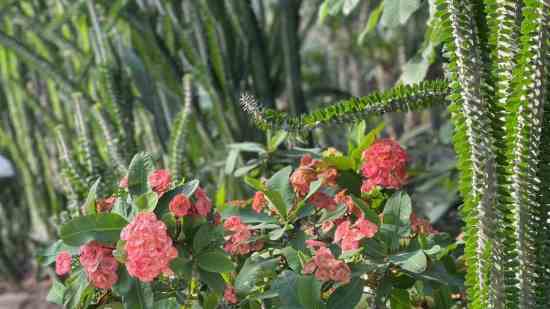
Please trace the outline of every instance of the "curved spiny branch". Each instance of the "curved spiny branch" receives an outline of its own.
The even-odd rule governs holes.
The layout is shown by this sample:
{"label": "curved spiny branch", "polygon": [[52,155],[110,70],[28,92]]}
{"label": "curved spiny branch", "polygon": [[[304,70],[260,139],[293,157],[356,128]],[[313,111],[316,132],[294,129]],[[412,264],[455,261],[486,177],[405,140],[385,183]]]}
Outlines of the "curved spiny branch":
{"label": "curved spiny branch", "polygon": [[253,96],[244,93],[240,100],[243,110],[250,114],[259,127],[264,130],[275,129],[293,132],[305,131],[332,124],[353,122],[360,120],[369,115],[423,109],[438,104],[444,104],[449,91],[447,81],[443,80],[434,80],[412,85],[401,85],[384,92],[375,92],[367,96],[345,100],[305,115],[291,117],[284,113],[261,107]]}

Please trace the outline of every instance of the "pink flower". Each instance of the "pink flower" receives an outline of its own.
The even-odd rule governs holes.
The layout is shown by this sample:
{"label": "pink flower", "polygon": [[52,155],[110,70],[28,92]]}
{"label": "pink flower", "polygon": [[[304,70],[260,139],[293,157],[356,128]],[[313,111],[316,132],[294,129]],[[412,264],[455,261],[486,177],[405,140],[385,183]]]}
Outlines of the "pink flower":
{"label": "pink flower", "polygon": [[121,188],[128,188],[128,176],[125,176],[121,179],[120,180],[118,186]]}
{"label": "pink flower", "polygon": [[127,255],[126,267],[130,276],[135,277],[144,282],[150,282],[162,273],[167,274],[171,273],[169,266],[170,262],[179,255],[172,243],[172,241],[167,232],[166,225],[161,221],[157,219],[154,213],[143,212],[137,214],[129,225],[122,230],[121,239],[126,241],[124,248]]}
{"label": "pink flower", "polygon": [[322,247],[326,247],[326,244],[320,241],[316,240],[315,240],[310,239],[305,241],[306,246],[312,249],[320,248]]}
{"label": "pink flower", "polygon": [[66,274],[70,273],[71,269],[71,256],[69,252],[65,251],[61,251],[56,257],[56,264],[55,266],[56,274],[60,276],[66,275]]}
{"label": "pink flower", "polygon": [[317,266],[313,260],[311,260],[304,264],[303,268],[303,272],[304,274],[308,274],[312,273],[316,270]]}
{"label": "pink flower", "polygon": [[406,165],[408,158],[406,151],[396,142],[390,139],[380,139],[363,152],[362,156],[364,163],[361,169],[363,176],[367,178],[361,189],[362,192],[368,192],[376,186],[380,186],[384,188],[398,189],[406,183],[407,177]]}
{"label": "pink flower", "polygon": [[117,197],[113,196],[107,198],[99,200],[96,204],[96,210],[98,213],[109,212],[111,211],[117,199]]}
{"label": "pink flower", "polygon": [[364,236],[366,238],[372,238],[378,231],[378,226],[372,222],[368,220],[361,217],[354,224],[355,228],[356,226],[360,233],[360,234]]}
{"label": "pink flower", "polygon": [[224,250],[232,255],[244,255],[249,253],[252,251],[257,251],[262,249],[264,245],[262,241],[258,240],[254,242],[251,242],[250,239],[253,235],[248,226],[241,221],[239,217],[235,216],[231,216],[225,221],[224,225],[224,229],[232,233],[227,239],[226,243],[224,245]]}
{"label": "pink flower", "polygon": [[411,230],[415,233],[420,234],[435,234],[440,233],[435,229],[434,229],[430,222],[426,219],[417,217],[415,213],[413,212],[410,217],[411,226]]}
{"label": "pink flower", "polygon": [[224,229],[228,231],[234,232],[238,230],[241,226],[243,224],[239,216],[231,216],[227,218],[224,223]]}
{"label": "pink flower", "polygon": [[344,252],[356,250],[360,247],[360,241],[364,238],[371,238],[375,235],[378,230],[378,226],[362,217],[353,224],[348,220],[344,221],[338,225],[335,232],[334,239],[334,243],[340,243],[341,248]]}
{"label": "pink flower", "polygon": [[321,209],[325,209],[329,211],[333,211],[336,210],[337,205],[333,198],[324,192],[319,191],[314,194],[308,199],[308,202],[315,206],[317,208]]}
{"label": "pink flower", "polygon": [[337,182],[338,174],[337,170],[334,168],[328,168],[322,172],[318,174],[318,177],[322,180],[322,184],[328,186],[336,186]]}
{"label": "pink flower", "polygon": [[178,194],[170,201],[169,205],[169,209],[172,214],[177,217],[183,217],[191,214],[192,210],[192,207],[191,202],[188,197],[183,194]]}
{"label": "pink flower", "polygon": [[109,289],[117,282],[118,278],[117,272],[118,264],[112,253],[113,249],[102,245],[95,241],[91,241],[80,248],[80,262],[90,281],[96,288]]}
{"label": "pink flower", "polygon": [[323,282],[326,281],[330,280],[330,270],[327,268],[318,268],[314,275],[318,280]]}
{"label": "pink flower", "polygon": [[326,221],[321,224],[321,230],[323,233],[327,233],[330,232],[335,225],[333,221]]}
{"label": "pink flower", "polygon": [[319,280],[324,282],[330,280],[347,284],[351,279],[351,271],[348,265],[343,262],[336,259],[328,248],[324,247],[320,247],[315,253],[314,257],[309,261],[304,264],[302,270],[304,274],[309,274],[314,273],[314,276]]}
{"label": "pink flower", "polygon": [[350,282],[351,280],[351,270],[347,264],[342,261],[336,261],[338,262],[334,263],[330,270],[330,279],[334,281],[346,284]]}
{"label": "pink flower", "polygon": [[171,183],[171,177],[168,171],[163,169],[159,169],[151,173],[148,178],[149,184],[152,190],[158,194],[160,195],[167,191],[170,187]]}
{"label": "pink flower", "polygon": [[315,263],[318,267],[324,267],[325,265],[329,265],[334,259],[334,257],[332,253],[329,248],[324,247],[322,247],[317,250],[313,259]]}
{"label": "pink flower", "polygon": [[198,187],[194,194],[196,198],[195,206],[195,210],[197,214],[204,217],[207,216],[210,211],[212,207],[212,204],[206,193],[203,188]]}
{"label": "pink flower", "polygon": [[348,212],[353,214],[359,217],[360,216],[362,215],[362,212],[357,206],[350,195],[347,194],[345,189],[340,191],[335,195],[334,199],[337,204],[342,204],[346,205],[347,209]]}
{"label": "pink flower", "polygon": [[264,193],[259,191],[257,191],[254,196],[252,204],[252,207],[255,212],[260,213],[267,204],[267,200]]}
{"label": "pink flower", "polygon": [[311,182],[315,181],[317,177],[314,169],[309,167],[305,167],[301,166],[293,172],[290,178],[291,185],[293,186],[295,192],[302,197],[306,195],[309,191],[309,187]]}
{"label": "pink flower", "polygon": [[232,304],[237,304],[238,300],[236,294],[235,288],[231,286],[226,286],[224,292],[224,298],[227,303]]}

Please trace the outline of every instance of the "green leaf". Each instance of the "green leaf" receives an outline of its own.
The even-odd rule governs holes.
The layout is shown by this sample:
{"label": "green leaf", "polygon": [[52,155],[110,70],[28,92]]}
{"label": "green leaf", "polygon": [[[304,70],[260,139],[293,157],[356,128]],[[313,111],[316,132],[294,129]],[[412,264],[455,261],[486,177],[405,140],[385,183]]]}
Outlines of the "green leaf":
{"label": "green leaf", "polygon": [[186,280],[191,280],[192,278],[192,262],[181,257],[177,257],[170,262],[170,268],[177,276],[185,279]]}
{"label": "green leaf", "polygon": [[203,309],[214,309],[218,308],[218,306],[220,299],[219,295],[215,293],[208,293],[204,299],[203,304]]}
{"label": "green leaf", "polygon": [[218,250],[212,251],[205,252],[197,256],[198,266],[204,270],[211,272],[221,273],[235,271],[235,266],[226,254],[223,251]]}
{"label": "green leaf", "polygon": [[412,307],[409,295],[409,293],[407,290],[399,289],[393,289],[390,296],[390,308],[393,309],[409,309]]}
{"label": "green leaf", "polygon": [[327,306],[328,309],[333,309],[354,308],[359,302],[363,293],[364,283],[360,278],[353,278],[350,283],[339,287],[332,293],[328,301]]}
{"label": "green leaf", "polygon": [[416,11],[417,11],[421,4],[420,0],[384,0],[384,10],[380,22],[382,26],[392,28],[401,25],[405,24],[411,15]]}
{"label": "green leaf", "polygon": [[369,18],[366,25],[364,29],[359,36],[358,40],[358,44],[361,45],[363,44],[367,35],[368,34],[374,30],[378,24],[379,21],[383,11],[384,6],[384,2],[382,1],[372,12],[369,16]]}
{"label": "green leaf", "polygon": [[355,166],[355,163],[353,159],[349,157],[345,156],[330,156],[323,158],[323,161],[336,168],[341,171],[342,170],[353,170]]}
{"label": "green leaf", "polygon": [[279,131],[278,131],[269,139],[267,147],[268,151],[268,152],[272,152],[276,151],[279,146],[282,142],[284,142],[288,135],[288,132],[281,130]]}
{"label": "green leaf", "polygon": [[245,142],[243,143],[238,143],[230,144],[229,143],[228,148],[242,152],[252,152],[261,154],[266,153],[266,151],[263,146],[263,145],[256,143],[249,142]]}
{"label": "green leaf", "polygon": [[277,220],[270,216],[264,213],[257,213],[251,209],[245,209],[234,207],[226,207],[221,213],[222,219],[224,220],[231,216],[239,216],[242,221],[247,224],[258,223],[277,223]]}
{"label": "green leaf", "polygon": [[273,298],[273,295],[278,296],[281,304],[281,308],[290,309],[299,309],[303,308],[300,304],[298,299],[297,290],[297,283],[299,275],[289,270],[284,270],[278,277],[274,279],[268,292],[269,296]]}
{"label": "green leaf", "polygon": [[169,213],[169,204],[172,199],[178,194],[183,194],[188,197],[191,197],[199,186],[199,180],[193,180],[188,182],[181,186],[175,188],[164,193],[158,201],[157,205],[154,211],[158,218],[162,218],[164,214]]}
{"label": "green leaf", "polygon": [[130,164],[128,174],[128,189],[129,193],[133,196],[139,196],[149,191],[148,180],[148,176],[154,169],[154,165],[150,155],[144,152],[140,152],[134,156]]}
{"label": "green leaf", "polygon": [[269,239],[274,241],[278,240],[282,237],[286,231],[288,226],[285,225],[285,226],[275,229],[269,232]]}
{"label": "green leaf", "polygon": [[225,282],[223,278],[220,274],[206,271],[199,269],[198,270],[200,280],[206,284],[212,291],[219,293],[223,293],[225,288]]}
{"label": "green leaf", "polygon": [[231,175],[233,172],[237,163],[239,157],[239,153],[240,153],[238,149],[232,149],[230,150],[225,163],[225,174],[227,175]]}
{"label": "green leaf", "polygon": [[141,195],[134,199],[134,204],[136,207],[138,212],[152,212],[156,208],[158,200],[158,194],[155,192],[150,191]]}
{"label": "green leaf", "polygon": [[250,256],[245,262],[235,280],[235,288],[237,293],[245,295],[249,294],[256,286],[256,282],[265,275],[269,273],[274,271],[279,262],[279,258],[275,258],[267,259],[257,256]]}
{"label": "green leaf", "polygon": [[63,305],[64,296],[66,291],[66,287],[59,281],[54,279],[53,284],[48,293],[46,299],[49,302],[61,305]]}
{"label": "green leaf", "polygon": [[83,206],[83,209],[85,209],[85,213],[88,214],[93,214],[97,213],[96,206],[97,194],[97,190],[100,182],[100,178],[98,178],[91,187],[89,191],[85,202]]}
{"label": "green leaf", "polygon": [[320,293],[321,291],[321,281],[316,280],[314,276],[299,276],[297,283],[298,299],[300,304],[305,308],[322,308],[323,306]]}
{"label": "green leaf", "polygon": [[194,236],[193,242],[193,246],[194,254],[200,253],[203,249],[208,247],[212,243],[218,241],[223,241],[223,229],[221,226],[217,226],[209,224],[202,224],[199,229]]}
{"label": "green leaf", "polygon": [[131,283],[130,288],[127,294],[122,296],[125,309],[153,309],[154,300],[154,296],[153,291],[149,283],[143,283],[135,279],[131,278],[130,281]]}
{"label": "green leaf", "polygon": [[375,129],[371,130],[368,134],[364,135],[359,138],[359,144],[352,151],[350,157],[355,163],[358,169],[362,160],[362,155],[363,151],[370,147],[376,140],[384,128],[384,123],[380,123]]}
{"label": "green leaf", "polygon": [[265,185],[261,182],[261,180],[251,177],[248,177],[248,176],[244,178],[245,183],[257,191],[262,191],[266,190],[266,189]]}
{"label": "green leaf", "polygon": [[302,267],[299,256],[299,251],[298,251],[291,247],[286,247],[282,249],[281,248],[281,252],[284,256],[289,267],[294,271],[298,273],[301,272]]}
{"label": "green leaf", "polygon": [[424,272],[427,267],[427,258],[423,250],[417,250],[412,252],[406,252],[393,255],[388,258],[390,262],[399,266],[403,269],[410,272],[418,274]]}
{"label": "green leaf", "polygon": [[349,15],[360,2],[362,0],[345,0],[343,6],[342,11],[344,15]]}
{"label": "green leaf", "polygon": [[288,166],[275,173],[267,182],[267,190],[264,192],[268,199],[271,203],[278,211],[280,215],[285,219],[287,215],[287,210],[293,205],[294,193],[290,185],[289,180],[290,174],[292,171],[292,166]]}
{"label": "green leaf", "polygon": [[113,213],[100,213],[102,214],[97,214],[78,217],[69,221],[60,227],[60,236],[64,243],[71,246],[81,246],[89,241],[94,240],[105,243],[115,243],[120,237],[120,233],[122,230],[128,223],[123,217]]}
{"label": "green leaf", "polygon": [[388,199],[384,207],[384,221],[381,228],[382,235],[386,236],[386,240],[392,251],[396,251],[399,247],[399,238],[408,236],[410,233],[410,217],[412,210],[410,197],[405,192],[396,192]]}

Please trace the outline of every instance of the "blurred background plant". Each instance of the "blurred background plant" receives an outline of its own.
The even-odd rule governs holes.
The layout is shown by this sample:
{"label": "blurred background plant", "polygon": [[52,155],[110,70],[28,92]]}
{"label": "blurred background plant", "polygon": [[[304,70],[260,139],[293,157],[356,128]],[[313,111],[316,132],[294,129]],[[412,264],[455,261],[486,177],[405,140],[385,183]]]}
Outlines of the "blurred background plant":
{"label": "blurred background plant", "polygon": [[[298,115],[351,96],[363,96],[376,89],[386,89],[398,83],[410,83],[441,76],[439,26],[434,14],[434,0],[340,0],[310,1],[288,0],[248,0],[230,1],[208,0],[115,0],[22,0],[0,2],[0,152],[11,159],[16,168],[16,177],[2,184],[0,227],[0,275],[20,279],[26,272],[11,263],[28,265],[34,247],[50,239],[64,212],[81,205],[86,189],[100,176],[105,188],[114,186],[126,173],[125,167],[134,153],[141,149],[151,153],[157,161],[178,176],[193,175],[222,201],[243,197],[245,188],[238,178],[248,173],[270,173],[270,157],[285,162],[302,154],[332,146],[343,149],[347,127],[333,127],[315,130],[311,135],[298,137],[272,131],[266,136],[250,122],[237,103],[242,92],[249,92],[260,98],[262,105]],[[455,216],[445,216],[456,202],[454,179],[454,157],[450,140],[452,130],[444,107],[437,107],[424,112],[386,115],[384,135],[398,139],[412,154],[414,171],[418,176],[411,185],[413,195],[424,208],[418,211],[443,224],[436,227],[456,234],[459,229]],[[377,126],[382,119],[374,117],[366,120],[363,130]]]}

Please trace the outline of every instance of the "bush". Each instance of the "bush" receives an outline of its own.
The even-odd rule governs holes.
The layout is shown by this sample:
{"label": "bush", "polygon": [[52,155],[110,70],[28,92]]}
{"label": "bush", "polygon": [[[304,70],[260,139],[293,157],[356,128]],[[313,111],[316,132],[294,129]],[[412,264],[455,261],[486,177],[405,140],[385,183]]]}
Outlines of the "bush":
{"label": "bush", "polygon": [[94,185],[80,211],[60,227],[60,239],[45,254],[46,264],[56,261],[59,278],[51,289],[48,299],[53,302],[72,306],[107,305],[134,308],[155,308],[180,304],[188,307],[217,308],[219,304],[244,308],[359,308],[389,305],[393,308],[447,308],[460,305],[463,293],[463,267],[457,257],[460,253],[461,242],[435,230],[428,221],[415,214],[409,195],[402,188],[407,181],[407,152],[391,139],[376,139],[377,131],[359,137],[360,142],[345,155],[333,148],[327,149],[320,158],[303,155],[298,167],[287,166],[274,173],[269,179],[246,177],[245,182],[256,191],[251,199],[219,203],[216,209],[197,181],[173,181],[166,170],[155,170],[147,154],[137,154],[130,165],[128,175],[109,198],[98,198]]}

